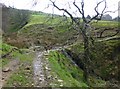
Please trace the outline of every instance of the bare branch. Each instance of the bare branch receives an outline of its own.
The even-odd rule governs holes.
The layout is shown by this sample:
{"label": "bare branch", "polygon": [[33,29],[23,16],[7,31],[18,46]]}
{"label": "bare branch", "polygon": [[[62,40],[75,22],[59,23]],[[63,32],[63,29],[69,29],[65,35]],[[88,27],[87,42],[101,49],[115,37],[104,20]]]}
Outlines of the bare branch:
{"label": "bare branch", "polygon": [[107,7],[106,0],[105,1],[105,6],[102,12],[102,15]]}
{"label": "bare branch", "polygon": [[116,11],[107,11],[102,14],[111,13],[115,13],[119,10],[114,10]]}
{"label": "bare branch", "polygon": [[82,14],[83,12],[82,17],[84,22],[86,23],[87,21],[85,17],[84,10],[84,0],[82,0],[81,4],[82,8]]}
{"label": "bare branch", "polygon": [[79,12],[82,16],[84,22],[86,22],[86,19],[84,13],[84,0],[82,0],[81,5],[81,10],[80,7],[78,7],[77,3],[76,5],[76,0],[74,0],[73,5],[77,8]]}
{"label": "bare branch", "polygon": [[[106,4],[106,0],[102,0],[101,2],[97,3],[96,7],[94,9],[96,13],[96,15],[90,19],[87,23],[89,23],[93,20],[98,20],[96,21],[101,20],[102,17],[107,6]],[[98,6],[102,3],[105,2],[105,6],[102,11],[100,14],[97,9],[98,9]]]}
{"label": "bare branch", "polygon": [[53,6],[57,8],[58,10],[66,12],[70,17],[72,20],[73,21],[74,20],[75,22],[74,18],[71,13],[67,11],[67,10],[63,8],[60,8],[55,4],[56,3],[51,0],[50,1],[52,2]]}
{"label": "bare branch", "polygon": [[74,1],[73,3],[74,5],[78,10],[81,15],[82,13],[82,12],[78,6],[76,4],[75,0]]}
{"label": "bare branch", "polygon": [[67,10],[62,8],[62,9],[58,7],[55,3],[56,2],[54,2],[50,0],[52,2],[53,6],[57,8],[58,10],[66,12],[68,14],[70,14],[71,17],[71,15]]}
{"label": "bare branch", "polygon": [[68,5],[71,10],[71,8],[70,3],[68,1]]}

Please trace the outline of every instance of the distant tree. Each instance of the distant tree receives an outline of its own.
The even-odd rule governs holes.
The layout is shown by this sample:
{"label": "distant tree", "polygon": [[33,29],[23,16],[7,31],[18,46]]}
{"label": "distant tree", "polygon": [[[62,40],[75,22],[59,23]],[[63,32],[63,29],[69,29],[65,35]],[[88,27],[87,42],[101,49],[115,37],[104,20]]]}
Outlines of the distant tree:
{"label": "distant tree", "polygon": [[29,15],[30,15],[28,10],[19,10],[11,7],[7,7],[3,4],[2,6],[1,4],[2,10],[2,29],[4,32],[15,31],[16,31],[21,28],[28,23],[29,19]]}
{"label": "distant tree", "polygon": [[88,16],[86,17],[87,19],[91,19],[90,15],[86,15]]}
{"label": "distant tree", "polygon": [[[8,14],[8,8],[2,3],[0,3],[0,7],[2,11],[2,30],[5,31],[6,31],[7,28],[8,30],[9,25],[8,16],[9,12]],[[7,23],[7,27],[6,25]]]}
{"label": "distant tree", "polygon": [[28,23],[29,19],[29,15],[30,15],[28,10],[20,10],[13,8],[9,8],[9,12],[8,10],[9,14],[9,21],[11,25],[10,31],[11,30],[17,31],[17,30],[22,28],[22,27]]}

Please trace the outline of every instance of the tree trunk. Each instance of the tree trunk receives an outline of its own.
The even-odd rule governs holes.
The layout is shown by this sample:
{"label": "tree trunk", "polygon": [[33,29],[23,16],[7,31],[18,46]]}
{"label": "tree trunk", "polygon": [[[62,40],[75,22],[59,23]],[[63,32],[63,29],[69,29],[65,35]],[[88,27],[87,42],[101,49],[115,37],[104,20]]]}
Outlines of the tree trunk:
{"label": "tree trunk", "polygon": [[88,74],[89,76],[88,68],[90,55],[89,46],[89,40],[86,34],[85,30],[84,30],[82,35],[83,35],[84,49],[84,60],[83,58],[84,66],[84,75],[83,75],[85,80],[88,82]]}

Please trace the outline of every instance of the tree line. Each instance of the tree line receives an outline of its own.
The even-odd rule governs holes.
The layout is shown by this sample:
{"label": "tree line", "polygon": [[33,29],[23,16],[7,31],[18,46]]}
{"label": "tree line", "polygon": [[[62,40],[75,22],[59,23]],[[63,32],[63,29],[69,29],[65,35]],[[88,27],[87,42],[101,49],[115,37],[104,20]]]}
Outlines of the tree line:
{"label": "tree line", "polygon": [[20,29],[28,23],[30,15],[30,11],[28,10],[21,10],[14,8],[5,6],[4,4],[0,4],[0,8],[2,8],[2,28],[3,32],[9,32],[13,31],[13,32],[18,30],[19,29]]}

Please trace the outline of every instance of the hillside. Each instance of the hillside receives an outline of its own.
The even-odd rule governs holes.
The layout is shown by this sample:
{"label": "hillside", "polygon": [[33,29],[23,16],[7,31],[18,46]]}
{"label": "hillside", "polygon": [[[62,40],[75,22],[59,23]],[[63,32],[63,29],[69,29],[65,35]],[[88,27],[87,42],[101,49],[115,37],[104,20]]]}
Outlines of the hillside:
{"label": "hillside", "polygon": [[[22,86],[31,87],[37,87],[35,86],[42,87],[80,87],[85,88],[89,87],[93,89],[92,87],[109,87],[113,86],[119,88],[119,83],[120,79],[118,74],[120,70],[117,68],[120,66],[117,66],[120,60],[120,54],[119,50],[120,48],[119,35],[120,37],[118,26],[118,22],[112,21],[101,21],[97,23],[93,22],[92,27],[93,27],[98,30],[93,31],[92,35],[96,40],[94,45],[90,48],[91,50],[92,64],[90,64],[88,69],[89,71],[89,83],[86,82],[83,76],[84,72],[84,70],[83,65],[86,63],[83,63],[84,58],[83,57],[84,47],[82,41],[82,37],[78,35],[78,31],[73,28],[75,26],[71,26],[70,20],[68,17],[67,19],[61,16],[53,15],[53,17],[51,17],[52,15],[40,12],[35,13],[31,12],[30,15],[29,19],[26,24],[19,28],[13,29],[8,33],[6,32],[3,33],[3,40],[1,54],[2,72],[3,72],[5,76],[3,76],[2,80],[4,84],[3,87],[24,87]],[[113,34],[117,33],[115,36],[111,37]],[[98,35],[94,35],[96,32]],[[108,38],[110,39],[106,39],[106,37]]]}

